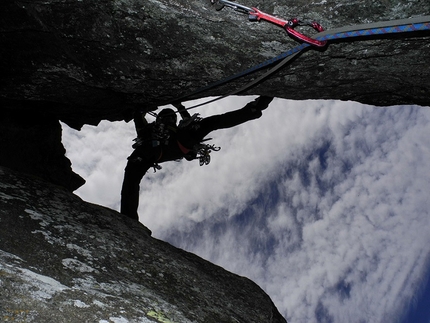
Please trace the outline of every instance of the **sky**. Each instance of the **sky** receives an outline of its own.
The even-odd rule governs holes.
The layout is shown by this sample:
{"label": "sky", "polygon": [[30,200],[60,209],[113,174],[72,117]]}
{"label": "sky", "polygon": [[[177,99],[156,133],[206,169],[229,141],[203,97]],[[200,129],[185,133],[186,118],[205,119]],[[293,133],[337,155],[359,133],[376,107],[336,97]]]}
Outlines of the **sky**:
{"label": "sky", "polygon": [[[414,106],[374,107],[352,102],[328,101],[296,101],[275,99],[260,118],[234,128],[216,131],[209,135],[213,144],[221,147],[221,151],[213,152],[210,165],[200,167],[197,161],[168,162],[161,165],[163,169],[154,173],[151,169],[141,182],[139,220],[153,231],[153,236],[196,254],[233,272],[251,279],[267,292],[288,322],[430,322],[430,198],[430,140],[430,108]],[[135,132],[133,123],[103,121],[97,127],[85,125],[80,133],[63,125],[63,142],[74,171],[86,179],[87,183],[75,193],[85,200],[119,210],[120,193],[126,159],[131,152]],[[239,108],[256,97],[230,97],[191,111],[203,117]],[[184,103],[189,106],[203,101]]]}

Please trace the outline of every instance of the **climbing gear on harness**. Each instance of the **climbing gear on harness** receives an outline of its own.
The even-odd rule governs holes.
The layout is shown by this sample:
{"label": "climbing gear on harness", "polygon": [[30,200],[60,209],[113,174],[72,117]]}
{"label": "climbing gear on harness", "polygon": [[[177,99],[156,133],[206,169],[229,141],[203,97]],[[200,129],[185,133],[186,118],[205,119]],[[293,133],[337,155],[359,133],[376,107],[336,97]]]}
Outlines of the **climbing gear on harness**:
{"label": "climbing gear on harness", "polygon": [[132,140],[135,142],[132,146],[133,149],[135,149],[140,146],[144,143],[144,140],[142,138],[138,137],[137,137]]}
{"label": "climbing gear on harness", "polygon": [[170,135],[169,131],[168,131],[163,123],[159,123],[155,122],[152,127],[151,136],[152,137],[148,140],[138,136],[132,140],[135,142],[132,146],[133,150],[141,146],[145,143],[151,143],[150,146],[153,147],[157,147],[161,145],[167,145],[169,141]]}
{"label": "climbing gear on harness", "polygon": [[[199,159],[199,164],[200,166],[207,165],[209,164],[211,160],[211,156],[210,155],[211,151],[218,151],[222,148],[216,146],[212,144],[212,145],[200,143],[200,144],[195,145],[193,149],[197,153],[196,158]],[[204,141],[208,140],[210,140],[213,138],[209,138]]]}
{"label": "climbing gear on harness", "polygon": [[288,34],[304,42],[317,47],[324,47],[328,41],[322,41],[311,38],[293,29],[298,26],[304,26],[306,25],[311,27],[317,31],[320,32],[324,31],[323,27],[317,22],[305,22],[300,20],[296,18],[289,20],[284,20],[268,14],[263,12],[255,7],[250,8],[237,3],[225,0],[211,0],[211,4],[216,5],[216,10],[221,10],[225,6],[229,7],[239,12],[248,14],[249,20],[252,21],[258,21],[263,20],[268,21],[285,29]]}
{"label": "climbing gear on harness", "polygon": [[[207,165],[210,163],[211,159],[210,152],[213,151],[218,151],[222,148],[214,145],[204,144],[203,142],[213,139],[212,138],[208,138],[195,145],[194,145],[192,149],[185,148],[178,140],[178,144],[181,150],[184,154],[187,160],[199,159],[200,166]],[[197,113],[189,118],[181,120],[177,128],[186,128],[184,127],[197,128],[201,126],[197,123],[203,119],[199,116],[201,115]]]}
{"label": "climbing gear on harness", "polygon": [[154,174],[157,170],[161,170],[162,169],[162,165],[161,167],[158,163],[154,163],[152,166],[154,171]]}
{"label": "climbing gear on harness", "polygon": [[[169,125],[169,123],[164,122],[169,121],[163,118],[159,118],[153,123],[148,127],[151,127],[147,139],[140,134],[132,140],[135,142],[132,146],[133,149],[135,149],[142,145],[146,143],[148,145],[152,147],[157,147],[161,145],[167,146],[169,142],[170,136],[170,130],[175,132],[174,127]],[[176,114],[170,109],[173,114],[169,114],[169,118],[175,117],[176,120]]]}
{"label": "climbing gear on harness", "polygon": [[165,124],[163,123],[155,122],[153,126],[152,135],[151,134],[152,143],[152,147],[155,147],[161,145],[167,145],[170,137],[170,133]]}
{"label": "climbing gear on harness", "polygon": [[[151,130],[149,139],[143,138],[139,136],[132,140],[136,142],[132,146],[133,150],[146,143],[146,147],[150,147],[154,148],[160,146],[168,146],[170,138],[170,133],[169,129],[176,132],[176,129],[163,123],[167,117],[172,118],[173,115],[176,119],[176,115],[172,109],[163,109],[158,116],[160,117],[155,122],[150,125]],[[180,159],[184,158],[190,160],[199,159],[200,166],[207,165],[209,164],[211,159],[210,152],[213,151],[218,151],[222,148],[214,145],[204,144],[204,142],[213,138],[207,138],[196,144],[194,144],[192,149],[186,148],[178,139],[177,143],[180,150],[182,151],[183,155]],[[199,123],[202,119],[197,112],[191,117],[181,120],[178,126],[178,129],[188,127],[195,130],[200,127]],[[161,170],[162,168],[156,161],[153,165],[154,171]],[[144,159],[137,157],[133,161],[140,162]],[[161,150],[160,156],[157,160],[161,158],[163,151]]]}

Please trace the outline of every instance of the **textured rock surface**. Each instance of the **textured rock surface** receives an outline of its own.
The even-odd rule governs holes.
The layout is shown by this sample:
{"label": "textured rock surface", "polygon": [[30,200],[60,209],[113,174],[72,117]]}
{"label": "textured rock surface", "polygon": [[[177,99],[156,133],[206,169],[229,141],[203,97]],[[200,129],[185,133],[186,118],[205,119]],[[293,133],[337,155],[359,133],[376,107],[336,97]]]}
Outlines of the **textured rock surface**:
{"label": "textured rock surface", "polygon": [[[52,113],[72,125],[97,122],[101,119],[123,119],[136,104],[158,104],[178,97],[192,90],[252,66],[296,46],[297,42],[289,38],[283,30],[266,22],[256,23],[248,22],[247,17],[228,9],[216,13],[209,0],[111,1],[8,1],[2,4],[2,20],[1,79],[8,83],[0,89],[0,95],[12,105],[24,100],[28,106]],[[353,100],[376,105],[411,104],[430,105],[428,94],[430,90],[428,66],[430,62],[429,32],[422,37],[358,41],[351,43],[330,44],[325,52],[309,51],[293,64],[253,91],[280,97],[298,99],[334,99]],[[319,21],[327,29],[355,24],[397,19],[430,14],[430,4],[427,0],[395,1],[362,0],[321,1],[299,0],[288,4],[268,3],[261,5],[261,9],[287,19],[295,16]],[[217,89],[200,95],[225,94],[226,89]],[[253,6],[253,1],[243,0],[243,4]]]}
{"label": "textured rock surface", "polygon": [[[97,124],[102,120],[129,120],[133,109],[141,105],[159,105],[285,52],[298,44],[279,28],[267,23],[249,23],[246,17],[230,10],[214,11],[209,0],[57,0],[31,1],[3,0],[0,4],[0,164],[62,186],[66,191],[31,178],[1,169],[0,206],[0,317],[4,320],[58,322],[74,322],[127,319],[138,322],[279,322],[283,320],[267,296],[249,280],[235,276],[194,256],[149,237],[144,227],[120,218],[116,212],[86,203],[69,193],[85,182],[72,171],[61,142],[60,119],[78,130],[83,124]],[[430,105],[430,53],[429,32],[398,36],[331,44],[323,51],[308,50],[292,63],[245,94],[262,94],[294,99],[331,99],[352,100],[375,105],[415,104]],[[426,0],[326,0],[322,1],[298,0],[286,3],[271,2],[261,3],[260,9],[286,19],[294,17],[317,20],[327,29],[348,25],[426,15],[430,14],[430,2]],[[253,79],[248,77],[194,96],[224,95]],[[251,0],[242,0],[243,5],[254,6]]]}
{"label": "textured rock surface", "polygon": [[285,321],[267,295],[255,284],[248,279],[230,273],[198,257],[151,237],[143,225],[125,218],[114,211],[85,202],[63,188],[23,175],[6,168],[0,167],[0,321],[29,322],[152,322],[253,323],[280,323]]}
{"label": "textured rock surface", "polygon": [[[45,152],[43,139],[50,133],[51,140],[59,142],[58,125],[54,120],[61,120],[78,129],[84,124],[96,124],[101,120],[129,120],[132,110],[139,105],[157,105],[182,96],[208,84],[246,69],[288,50],[297,45],[282,29],[266,22],[256,23],[249,22],[246,16],[227,9],[216,12],[209,1],[193,0],[75,0],[71,1],[57,0],[33,1],[5,0],[0,3],[0,98],[2,114],[10,118],[9,114],[44,116],[53,122],[50,126],[42,122],[44,133],[39,135],[33,130],[32,150],[40,154],[45,161],[44,170],[27,167],[23,161],[30,163],[34,162],[16,148],[13,152],[14,158],[3,158],[0,163],[48,179],[55,178],[56,183],[73,190],[83,183],[67,166],[63,167],[63,177],[49,171],[54,165]],[[429,105],[430,80],[429,76],[430,54],[429,32],[411,34],[407,38],[397,36],[343,43],[333,43],[324,51],[308,51],[263,83],[247,92],[247,94],[262,94],[294,99],[331,99],[352,100],[375,105],[417,104]],[[286,19],[294,17],[318,21],[327,29],[355,24],[397,19],[430,14],[430,2],[426,0],[356,0],[325,1],[299,0],[288,3],[262,3],[260,9]],[[251,78],[247,77],[227,85],[200,94],[194,97],[225,94],[249,82]],[[19,144],[23,151],[30,149],[28,141],[18,141],[10,131],[0,142],[2,151]],[[1,133],[8,133],[8,127],[1,123]],[[243,5],[254,6],[251,0],[242,0]],[[54,154],[61,155],[62,147],[57,147]]]}

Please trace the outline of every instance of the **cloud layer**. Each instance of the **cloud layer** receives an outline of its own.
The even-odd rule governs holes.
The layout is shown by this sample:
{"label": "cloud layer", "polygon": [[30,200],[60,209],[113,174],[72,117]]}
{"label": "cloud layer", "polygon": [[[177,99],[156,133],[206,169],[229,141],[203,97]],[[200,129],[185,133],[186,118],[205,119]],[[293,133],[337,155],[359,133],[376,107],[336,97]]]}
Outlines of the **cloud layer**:
{"label": "cloud layer", "polygon": [[[221,130],[213,133],[213,143],[222,147],[220,152],[213,153],[211,165],[199,167],[197,162],[165,163],[161,172],[147,174],[141,184],[140,220],[154,231],[154,235],[195,253],[241,275],[251,278],[267,291],[281,312],[290,322],[394,322],[415,294],[426,272],[430,251],[430,200],[430,173],[427,168],[430,157],[430,109],[420,107],[401,107],[375,108],[351,102],[323,101],[309,101],[299,102],[276,99],[260,118],[233,129]],[[74,170],[87,179],[87,184],[76,193],[86,200],[118,209],[123,170],[135,134],[133,124],[103,123],[98,127],[86,127],[80,134],[64,129],[64,142]],[[239,108],[253,98],[233,97],[197,111],[204,116]]]}

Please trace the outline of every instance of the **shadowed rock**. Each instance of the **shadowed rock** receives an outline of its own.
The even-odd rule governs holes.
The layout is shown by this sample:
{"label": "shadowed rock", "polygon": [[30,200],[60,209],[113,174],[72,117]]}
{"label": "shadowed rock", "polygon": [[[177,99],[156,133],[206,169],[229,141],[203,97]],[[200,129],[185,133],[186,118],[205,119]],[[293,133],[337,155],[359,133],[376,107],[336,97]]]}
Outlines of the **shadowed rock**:
{"label": "shadowed rock", "polygon": [[[1,139],[0,150],[5,151],[20,146],[0,159],[0,164],[40,176],[72,190],[83,184],[83,180],[71,172],[66,160],[61,160],[62,170],[45,153],[45,139],[50,136],[49,142],[57,141],[53,153],[59,156],[63,154],[56,120],[61,120],[77,130],[84,124],[97,124],[102,120],[130,120],[132,112],[137,106],[162,104],[183,96],[206,85],[251,67],[297,46],[298,42],[288,36],[283,29],[267,22],[249,22],[247,16],[228,9],[216,11],[209,1],[193,0],[169,0],[151,1],[127,0],[61,1],[57,0],[35,1],[4,0],[0,5],[0,97],[2,120],[13,119],[17,129],[34,126],[29,133],[34,142],[17,137],[4,121],[0,124]],[[429,95],[430,89],[429,72],[430,58],[429,31],[399,35],[356,39],[350,42],[332,42],[323,50],[307,50],[287,66],[244,94],[261,94],[298,100],[313,99],[329,99],[352,100],[379,106],[406,104],[430,105]],[[426,0],[401,1],[347,0],[318,2],[307,0],[298,0],[289,4],[262,3],[259,9],[285,19],[296,17],[306,20],[316,20],[328,29],[350,25],[420,16],[430,13],[430,2]],[[224,95],[246,84],[261,73],[242,78],[232,83],[197,94],[193,98],[215,95]],[[41,155],[42,165],[36,169],[28,164],[35,162],[23,152],[31,150]],[[256,4],[249,0],[242,0],[242,4],[252,6]],[[307,28],[300,31],[310,34],[315,33]],[[30,116],[22,123],[18,116]],[[42,133],[36,132],[42,126]]]}
{"label": "shadowed rock", "polygon": [[112,210],[85,202],[63,188],[21,174],[0,166],[0,288],[0,321],[41,322],[140,322],[265,323],[286,322],[267,295],[254,283],[246,278],[235,275],[194,255],[151,237],[148,229],[138,222],[126,218]]}

